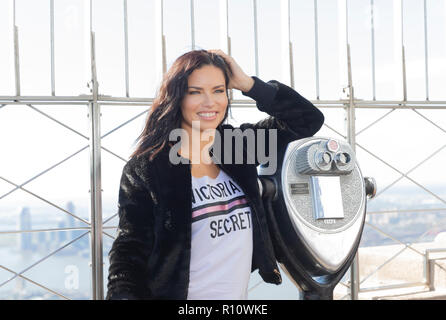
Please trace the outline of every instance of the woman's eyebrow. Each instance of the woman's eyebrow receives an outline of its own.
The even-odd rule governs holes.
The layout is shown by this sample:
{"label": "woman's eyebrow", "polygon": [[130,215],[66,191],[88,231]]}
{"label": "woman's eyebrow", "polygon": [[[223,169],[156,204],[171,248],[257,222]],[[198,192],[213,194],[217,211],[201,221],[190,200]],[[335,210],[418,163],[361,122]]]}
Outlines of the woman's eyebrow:
{"label": "woman's eyebrow", "polygon": [[[188,86],[188,88],[203,89],[203,88],[195,86]],[[224,87],[226,85],[223,84],[221,85],[219,85],[212,88],[215,89],[220,87]]]}

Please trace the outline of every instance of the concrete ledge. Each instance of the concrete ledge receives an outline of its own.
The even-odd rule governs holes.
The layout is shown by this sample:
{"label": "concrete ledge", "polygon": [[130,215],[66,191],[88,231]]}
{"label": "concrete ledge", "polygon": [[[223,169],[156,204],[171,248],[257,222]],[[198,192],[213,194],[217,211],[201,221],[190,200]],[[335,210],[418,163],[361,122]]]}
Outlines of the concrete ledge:
{"label": "concrete ledge", "polygon": [[424,292],[420,292],[409,294],[405,294],[390,296],[383,296],[376,299],[377,300],[446,300],[446,290],[442,290],[428,291]]}
{"label": "concrete ledge", "polygon": [[[363,287],[374,287],[389,284],[422,282],[424,279],[424,254],[426,249],[438,248],[442,248],[446,247],[446,243],[434,242],[428,242],[424,243],[411,244],[411,248],[407,248],[403,245],[394,245],[371,247],[364,247],[359,249],[359,269],[361,281],[367,278],[361,285]],[[439,289],[446,288],[446,260],[435,260],[435,266],[434,287]]]}
{"label": "concrete ledge", "polygon": [[[358,299],[363,300],[446,300],[446,260],[435,260],[433,291],[429,291],[429,288],[424,284],[425,249],[446,248],[446,233],[440,233],[433,242],[428,242],[411,244],[410,249],[407,245],[400,244],[370,247],[361,247],[358,252],[360,281],[361,281],[360,290],[371,289],[370,291],[360,291]],[[335,290],[334,295],[334,299],[343,299],[348,293],[348,289],[344,286],[338,285]]]}

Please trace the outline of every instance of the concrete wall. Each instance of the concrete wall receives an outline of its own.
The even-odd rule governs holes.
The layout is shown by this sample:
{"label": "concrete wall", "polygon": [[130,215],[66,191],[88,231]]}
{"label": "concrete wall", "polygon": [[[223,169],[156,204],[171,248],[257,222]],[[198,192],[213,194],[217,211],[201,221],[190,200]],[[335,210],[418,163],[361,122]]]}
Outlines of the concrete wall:
{"label": "concrete wall", "polygon": [[[401,296],[402,299],[408,299],[411,293],[420,292],[426,292],[428,288],[422,285],[414,287],[388,290],[381,290],[366,292],[366,288],[374,288],[384,286],[422,282],[424,281],[424,256],[426,249],[439,248],[446,248],[446,233],[441,233],[431,242],[427,242],[411,244],[410,247],[402,244],[389,245],[385,246],[363,247],[359,248],[359,263],[360,281],[366,280],[360,284],[360,299],[377,299],[381,296]],[[446,287],[446,259],[442,260],[436,260],[434,282],[435,291],[438,291],[438,297],[445,297]],[[345,286],[338,285],[335,291],[335,299],[339,299],[348,292]],[[436,256],[446,258],[446,251],[435,255]],[[431,292],[429,297],[435,297],[435,292]]]}

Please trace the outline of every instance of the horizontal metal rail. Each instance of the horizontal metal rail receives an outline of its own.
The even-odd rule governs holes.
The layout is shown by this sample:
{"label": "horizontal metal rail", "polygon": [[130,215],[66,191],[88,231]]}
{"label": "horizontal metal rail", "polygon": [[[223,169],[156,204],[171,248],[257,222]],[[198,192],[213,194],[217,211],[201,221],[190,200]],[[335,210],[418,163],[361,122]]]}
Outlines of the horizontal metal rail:
{"label": "horizontal metal rail", "polygon": [[393,210],[373,211],[367,211],[367,215],[374,214],[394,213],[414,213],[425,212],[429,212],[446,211],[446,208],[428,208],[422,209],[409,209],[403,210],[399,209],[397,210]]}
{"label": "horizontal metal rail", "polygon": [[[16,234],[27,233],[44,232],[65,231],[87,230],[91,230],[91,227],[70,227],[68,228],[46,228],[42,229],[22,230],[1,231],[0,230],[0,235],[3,234]],[[102,228],[105,229],[114,229],[118,227],[116,226],[106,226]]]}
{"label": "horizontal metal rail", "polygon": [[[354,99],[353,102],[356,108],[393,108],[400,109],[404,108],[417,109],[433,108],[446,109],[446,101],[438,100],[439,101],[413,100],[409,101],[393,100],[370,100]],[[33,102],[50,103],[58,102],[59,103],[68,102],[70,103],[83,102],[83,104],[87,104],[93,101],[93,95],[80,95],[78,96],[0,96],[0,103],[4,105],[13,104],[33,104]],[[137,103],[144,105],[151,105],[155,98],[137,97],[116,97],[98,94],[98,104],[117,103],[115,104],[123,103],[123,106],[135,105]],[[309,99],[314,105],[322,107],[329,107],[333,105],[339,107],[345,107],[350,103],[350,99],[330,100]],[[256,106],[255,100],[250,99],[234,99],[230,100],[231,106]]]}
{"label": "horizontal metal rail", "polygon": [[361,293],[377,291],[386,290],[397,289],[415,287],[423,286],[426,284],[423,282],[411,282],[409,283],[403,283],[397,284],[387,285],[372,287],[367,287],[365,288],[361,287],[360,291]]}

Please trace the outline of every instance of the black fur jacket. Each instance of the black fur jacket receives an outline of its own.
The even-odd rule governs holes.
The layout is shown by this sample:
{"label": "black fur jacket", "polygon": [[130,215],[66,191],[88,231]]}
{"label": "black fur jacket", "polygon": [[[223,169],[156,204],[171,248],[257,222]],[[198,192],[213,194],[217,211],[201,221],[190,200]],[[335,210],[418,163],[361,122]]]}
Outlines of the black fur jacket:
{"label": "black fur jacket", "polygon": [[[119,190],[119,223],[117,236],[109,253],[109,267],[107,299],[186,299],[189,282],[189,269],[191,253],[191,223],[192,215],[191,200],[192,196],[190,164],[186,163],[172,164],[169,160],[169,148],[165,148],[150,162],[147,157],[133,157],[124,165]],[[324,121],[324,116],[314,105],[291,88],[273,79],[267,83],[254,76],[254,85],[250,91],[242,94],[254,99],[259,110],[268,113],[269,117],[255,124],[245,123],[240,126],[239,135],[248,128],[258,133],[258,129],[277,129],[277,151],[285,147],[291,141],[314,135],[321,127]],[[238,162],[216,164],[237,182],[244,192],[251,208],[253,225],[253,246],[252,271],[257,269],[265,282],[279,284],[282,280],[276,261],[271,238],[268,229],[265,211],[259,190],[257,168],[259,161],[254,155],[256,161],[244,161],[253,154],[243,151],[244,164],[235,164]],[[225,124],[217,128],[221,133],[223,129],[234,129],[231,125]],[[213,148],[210,154],[214,156]]]}

